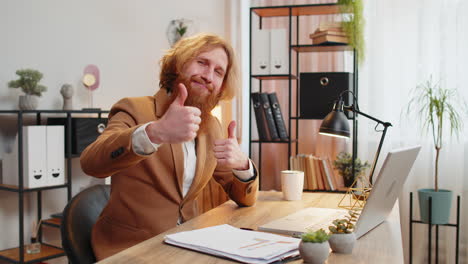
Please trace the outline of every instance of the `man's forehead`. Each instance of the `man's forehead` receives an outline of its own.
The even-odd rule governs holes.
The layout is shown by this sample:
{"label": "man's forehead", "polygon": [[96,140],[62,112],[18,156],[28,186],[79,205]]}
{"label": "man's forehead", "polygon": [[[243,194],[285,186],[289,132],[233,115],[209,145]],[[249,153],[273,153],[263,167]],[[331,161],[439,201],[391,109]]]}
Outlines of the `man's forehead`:
{"label": "man's forehead", "polygon": [[[213,60],[218,63],[219,63],[221,67],[225,70],[227,66],[228,62],[228,56],[224,48],[216,46],[217,47],[212,47],[202,51],[196,56],[196,58],[200,58]],[[224,54],[224,56],[217,56],[220,54]],[[217,53],[216,54],[216,55],[213,54]]]}

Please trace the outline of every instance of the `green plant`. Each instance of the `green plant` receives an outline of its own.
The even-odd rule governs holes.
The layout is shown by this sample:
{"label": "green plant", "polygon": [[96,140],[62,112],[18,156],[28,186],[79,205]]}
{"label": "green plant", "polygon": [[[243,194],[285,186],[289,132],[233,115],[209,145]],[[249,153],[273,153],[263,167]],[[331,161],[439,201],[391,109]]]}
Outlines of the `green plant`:
{"label": "green plant", "polygon": [[316,231],[310,231],[306,232],[301,235],[301,238],[303,242],[318,243],[322,243],[329,240],[330,235],[326,233],[324,229],[320,229]]}
{"label": "green plant", "polygon": [[332,223],[333,225],[329,227],[330,232],[333,234],[345,234],[352,233],[354,229],[354,224],[357,220],[359,213],[355,212],[357,211],[350,210],[349,213],[348,211],[349,215],[348,217],[347,215],[345,219],[335,219]]}
{"label": "green plant", "polygon": [[42,93],[46,91],[47,87],[38,83],[43,78],[43,74],[36,70],[32,69],[21,69],[16,71],[16,73],[19,77],[19,79],[8,82],[8,86],[11,88],[21,88],[24,93],[28,95],[33,95],[42,96]]}
{"label": "green plant", "polygon": [[355,49],[357,53],[358,57],[358,62],[362,62],[364,60],[365,56],[364,28],[365,22],[363,14],[363,4],[362,0],[338,0],[338,4],[340,5],[340,10],[342,14],[343,12],[342,26],[347,35],[349,39],[349,45]]}
{"label": "green plant", "polygon": [[180,37],[184,36],[184,34],[185,34],[187,30],[187,26],[185,24],[183,20],[177,20],[178,24],[176,28],[176,30]]}
{"label": "green plant", "polygon": [[407,107],[406,112],[408,115],[417,114],[421,123],[421,128],[427,132],[432,134],[433,141],[436,152],[435,163],[434,185],[436,193],[439,189],[438,184],[438,169],[439,157],[443,144],[443,133],[445,126],[446,117],[450,128],[450,135],[456,134],[457,138],[463,127],[463,123],[458,110],[462,111],[466,110],[466,105],[458,94],[455,89],[450,89],[442,88],[439,83],[434,83],[430,77],[427,81],[419,85],[412,91],[412,95]]}
{"label": "green plant", "polygon": [[[345,182],[350,183],[354,181],[352,170],[352,165],[353,167],[351,154],[345,152],[341,152],[337,155],[336,160],[333,161],[333,167],[339,171],[340,175],[344,178]],[[370,165],[366,160],[363,164],[359,158],[355,158],[354,170],[355,174],[354,172],[355,177],[357,177],[363,174],[369,167],[370,169]]]}

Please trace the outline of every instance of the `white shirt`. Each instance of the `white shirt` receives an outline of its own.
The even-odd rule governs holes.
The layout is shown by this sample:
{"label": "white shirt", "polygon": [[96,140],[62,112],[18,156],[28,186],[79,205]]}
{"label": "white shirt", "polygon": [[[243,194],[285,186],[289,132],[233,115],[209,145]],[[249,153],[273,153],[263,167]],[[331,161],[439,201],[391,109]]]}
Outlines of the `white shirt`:
{"label": "white shirt", "polygon": [[[183,143],[184,162],[183,189],[183,196],[185,197],[192,184],[195,175],[196,165],[196,160],[195,141],[191,140]],[[132,146],[135,153],[139,155],[146,156],[150,155],[155,152],[159,148],[160,144],[156,144],[150,141],[145,129],[152,122],[150,122],[143,125],[136,129],[132,135]],[[253,165],[249,159],[249,169],[240,171],[238,170],[233,170],[234,175],[242,181],[246,181],[254,176]]]}

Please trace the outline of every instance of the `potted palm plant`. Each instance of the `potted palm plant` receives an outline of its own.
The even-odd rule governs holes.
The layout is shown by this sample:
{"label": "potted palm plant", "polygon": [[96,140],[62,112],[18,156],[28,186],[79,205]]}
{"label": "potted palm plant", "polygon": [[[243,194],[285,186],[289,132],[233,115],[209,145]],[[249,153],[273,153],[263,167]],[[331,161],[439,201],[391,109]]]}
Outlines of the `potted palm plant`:
{"label": "potted palm plant", "polygon": [[299,247],[300,254],[303,259],[305,263],[318,264],[322,264],[328,258],[330,249],[328,241],[330,236],[322,229],[315,231],[309,231],[301,235],[301,241]]}
{"label": "potted palm plant", "polygon": [[413,90],[411,98],[407,107],[407,114],[417,114],[421,123],[422,130],[432,135],[435,151],[434,174],[434,188],[419,189],[418,193],[421,221],[429,223],[429,197],[432,197],[432,224],[445,224],[449,221],[452,198],[452,191],[439,188],[439,160],[444,138],[444,132],[449,126],[450,136],[459,134],[463,128],[462,121],[459,111],[466,108],[465,104],[460,101],[456,90],[442,88],[439,83],[434,83],[431,78],[424,83],[419,85]]}

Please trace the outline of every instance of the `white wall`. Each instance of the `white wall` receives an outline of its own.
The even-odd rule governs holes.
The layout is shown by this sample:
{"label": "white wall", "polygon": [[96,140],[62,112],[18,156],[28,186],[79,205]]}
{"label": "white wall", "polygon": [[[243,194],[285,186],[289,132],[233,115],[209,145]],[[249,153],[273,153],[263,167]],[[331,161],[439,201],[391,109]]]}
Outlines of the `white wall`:
{"label": "white wall", "polygon": [[[0,109],[17,109],[19,90],[7,88],[7,81],[16,79],[15,70],[22,68],[35,68],[44,74],[43,84],[48,86],[48,90],[40,100],[39,109],[61,109],[62,99],[59,91],[62,84],[69,83],[75,87],[74,108],[88,107],[86,90],[80,83],[84,67],[88,64],[96,64],[101,70],[101,85],[94,93],[94,106],[109,109],[114,102],[123,97],[153,95],[158,88],[159,58],[169,46],[166,36],[166,29],[171,19],[184,18],[194,20],[194,31],[212,32],[226,37],[225,14],[228,1],[210,0],[177,0],[167,1],[145,0],[130,1],[124,0],[103,0],[99,1],[85,0],[76,1],[46,0],[39,1],[29,0],[1,0],[0,8]],[[0,225],[1,229],[0,250],[16,246],[18,242],[17,194],[0,191]],[[66,190],[52,190],[43,192],[44,216],[48,213],[62,210],[66,200]],[[77,192],[84,186],[95,183],[95,179],[85,176],[77,168],[79,164],[78,159],[74,160],[73,193]],[[8,144],[7,134],[4,130],[7,120],[3,118],[0,125],[0,156]],[[35,204],[35,195],[29,195],[29,203]],[[24,221],[29,225],[30,218]],[[8,124],[15,124],[9,119]]]}

